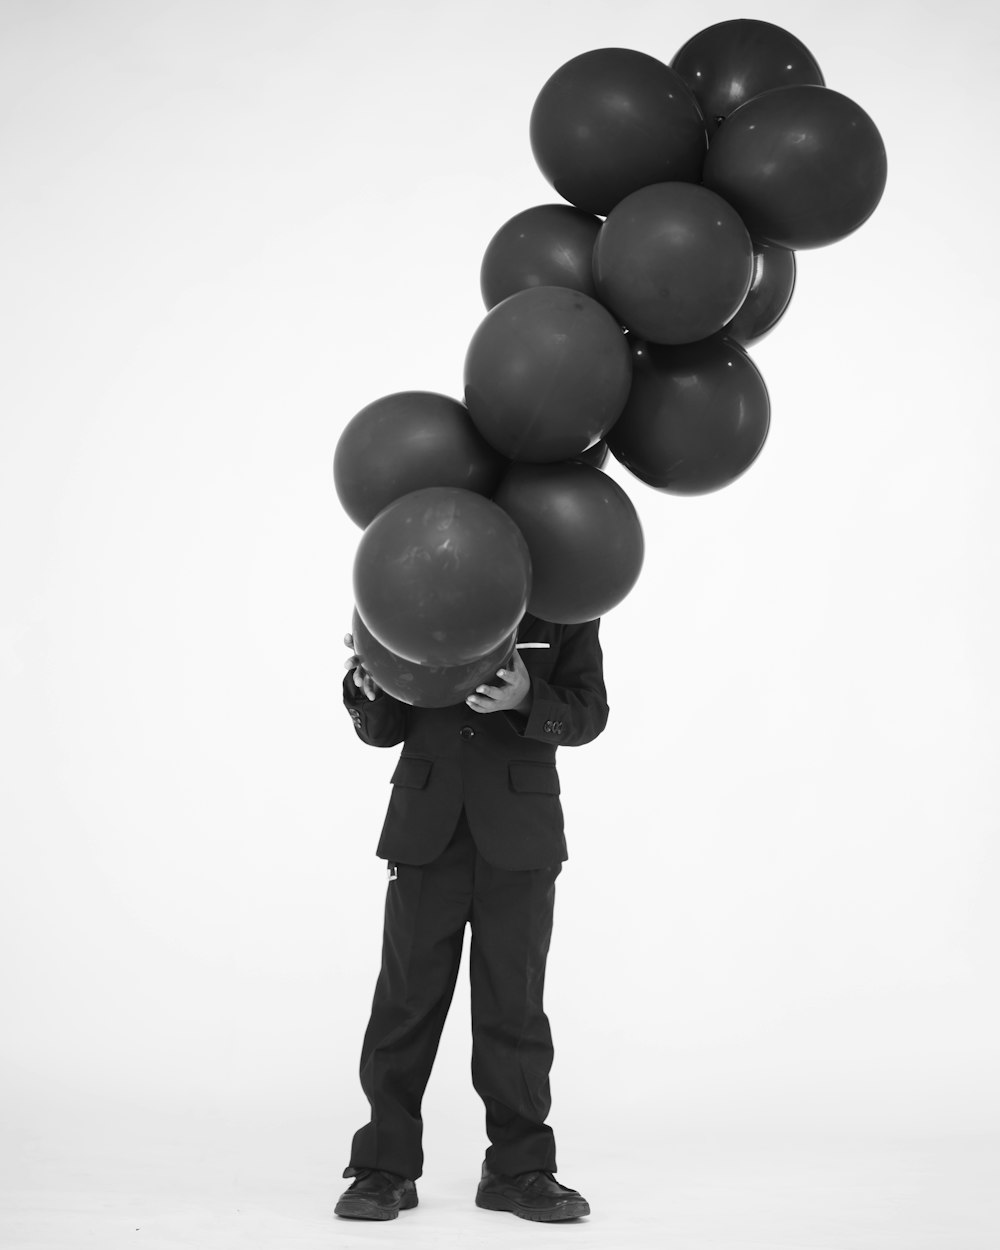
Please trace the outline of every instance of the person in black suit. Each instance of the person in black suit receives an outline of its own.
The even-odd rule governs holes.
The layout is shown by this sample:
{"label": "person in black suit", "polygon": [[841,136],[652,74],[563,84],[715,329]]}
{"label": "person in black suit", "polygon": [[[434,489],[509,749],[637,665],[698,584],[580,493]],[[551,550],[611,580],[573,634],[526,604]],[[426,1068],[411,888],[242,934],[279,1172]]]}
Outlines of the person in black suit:
{"label": "person in black suit", "polygon": [[474,1085],[486,1107],[487,1149],[476,1205],[536,1220],[565,1220],[590,1213],[580,1193],[557,1183],[554,1135],[547,1124],[552,1043],[542,998],[557,876],[567,855],[556,761],[557,747],[587,744],[604,730],[608,716],[598,621],[560,626],[526,615],[519,625],[516,646],[494,685],[481,685],[460,705],[432,710],[407,705],[380,691],[355,654],[347,661],[343,699],[362,742],[382,748],[403,743],[377,853],[389,862],[382,962],[362,1051],[360,1081],[371,1106],[371,1120],[356,1132],[345,1176],[356,1178],[335,1206],[338,1216],[386,1220],[417,1204],[416,1186],[423,1167],[421,1103],[454,989],[466,922],[471,928],[470,968]]}

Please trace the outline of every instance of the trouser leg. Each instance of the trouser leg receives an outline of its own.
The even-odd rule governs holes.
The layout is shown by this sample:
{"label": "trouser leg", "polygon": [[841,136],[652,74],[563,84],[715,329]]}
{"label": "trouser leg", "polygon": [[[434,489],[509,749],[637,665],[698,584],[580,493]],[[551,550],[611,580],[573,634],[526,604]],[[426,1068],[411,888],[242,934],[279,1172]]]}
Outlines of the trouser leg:
{"label": "trouser leg", "polygon": [[487,1133],[491,1143],[485,1161],[493,1172],[512,1174],[537,1169],[556,1170],[554,1134],[545,1122],[550,1109],[549,1074],[553,1058],[551,1031],[543,1008],[544,976],[552,929],[555,886],[560,867],[514,872],[497,869],[478,858],[473,902],[470,968],[473,1033],[472,1080],[485,1105]]}
{"label": "trouser leg", "polygon": [[371,1105],[371,1120],[354,1135],[350,1169],[379,1168],[416,1180],[423,1172],[421,1104],[452,998],[461,956],[464,928],[469,916],[475,856],[474,847],[463,818],[449,847],[431,864],[420,867],[399,865],[397,877],[387,887],[382,962],[360,1064],[361,1085]]}

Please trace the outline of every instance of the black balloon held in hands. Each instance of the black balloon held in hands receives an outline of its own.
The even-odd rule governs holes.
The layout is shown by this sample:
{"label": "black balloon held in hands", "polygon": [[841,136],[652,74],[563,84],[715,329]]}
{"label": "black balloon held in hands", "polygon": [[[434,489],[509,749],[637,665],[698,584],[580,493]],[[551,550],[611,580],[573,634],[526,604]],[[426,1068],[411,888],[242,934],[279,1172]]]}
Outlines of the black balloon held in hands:
{"label": "black balloon held in hands", "polygon": [[470,663],[453,666],[439,666],[418,664],[400,657],[378,642],[355,608],[352,623],[352,635],[355,651],[363,666],[381,689],[403,702],[416,707],[444,707],[463,702],[467,695],[483,682],[494,683],[497,669],[508,662],[516,641],[516,630],[480,658]]}
{"label": "black balloon held in hands", "polygon": [[509,516],[493,502],[465,489],[434,487],[408,493],[382,510],[364,532],[356,554],[353,577],[355,605],[373,636],[394,654],[414,663],[443,668],[473,663],[495,648],[515,629],[526,609],[531,586],[531,561],[525,538]]}
{"label": "black balloon held in hands", "polygon": [[813,54],[795,35],[766,21],[742,19],[710,25],[683,44],[669,65],[641,51],[605,47],[571,58],[543,83],[530,114],[529,143],[542,174],[566,203],[527,207],[496,228],[483,253],[479,286],[487,312],[465,352],[463,401],[417,389],[377,398],[349,421],[337,445],[333,478],[343,508],[364,531],[354,563],[355,649],[379,686],[405,703],[433,708],[459,702],[508,658],[523,611],[568,625],[606,614],[630,592],[644,563],[643,529],[627,492],[602,470],[610,456],[648,487],[676,495],[704,494],[729,485],[755,463],[771,423],[767,385],[745,349],[771,333],[788,311],[797,279],[796,251],[833,244],[861,226],[878,205],[886,182],[886,151],[874,122],[858,104],[828,86]]}

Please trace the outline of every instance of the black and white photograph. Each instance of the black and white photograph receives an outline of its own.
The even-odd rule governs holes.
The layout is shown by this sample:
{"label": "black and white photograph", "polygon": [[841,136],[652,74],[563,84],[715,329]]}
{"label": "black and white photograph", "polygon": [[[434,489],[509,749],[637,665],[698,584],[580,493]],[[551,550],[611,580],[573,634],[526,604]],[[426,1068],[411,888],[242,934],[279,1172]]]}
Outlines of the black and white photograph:
{"label": "black and white photograph", "polygon": [[983,0],[762,0],[754,9],[653,0],[0,0],[0,1244],[7,1250],[517,1249],[578,1241],[589,1250],[996,1250],[1000,1245],[1000,404],[995,376],[1000,10]]}

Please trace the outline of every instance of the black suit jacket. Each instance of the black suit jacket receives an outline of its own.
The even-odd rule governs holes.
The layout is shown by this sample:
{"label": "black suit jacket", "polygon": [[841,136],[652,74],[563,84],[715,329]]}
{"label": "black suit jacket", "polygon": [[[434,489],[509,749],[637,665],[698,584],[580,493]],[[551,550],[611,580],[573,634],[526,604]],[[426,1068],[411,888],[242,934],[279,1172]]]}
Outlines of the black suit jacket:
{"label": "black suit jacket", "polygon": [[360,739],[371,746],[404,746],[392,779],[393,788],[376,854],[395,862],[418,865],[430,862],[446,848],[463,807],[479,851],[494,866],[512,870],[552,866],[567,858],[559,780],[555,762],[557,746],[578,746],[599,736],[606,724],[608,712],[597,620],[576,625],[552,624],[526,614],[519,627],[517,643],[548,644],[519,650],[531,678],[531,703],[527,713],[476,713],[463,704],[441,709],[412,708],[384,693],[369,701],[354,685],[350,672],[344,680],[344,699]]}

